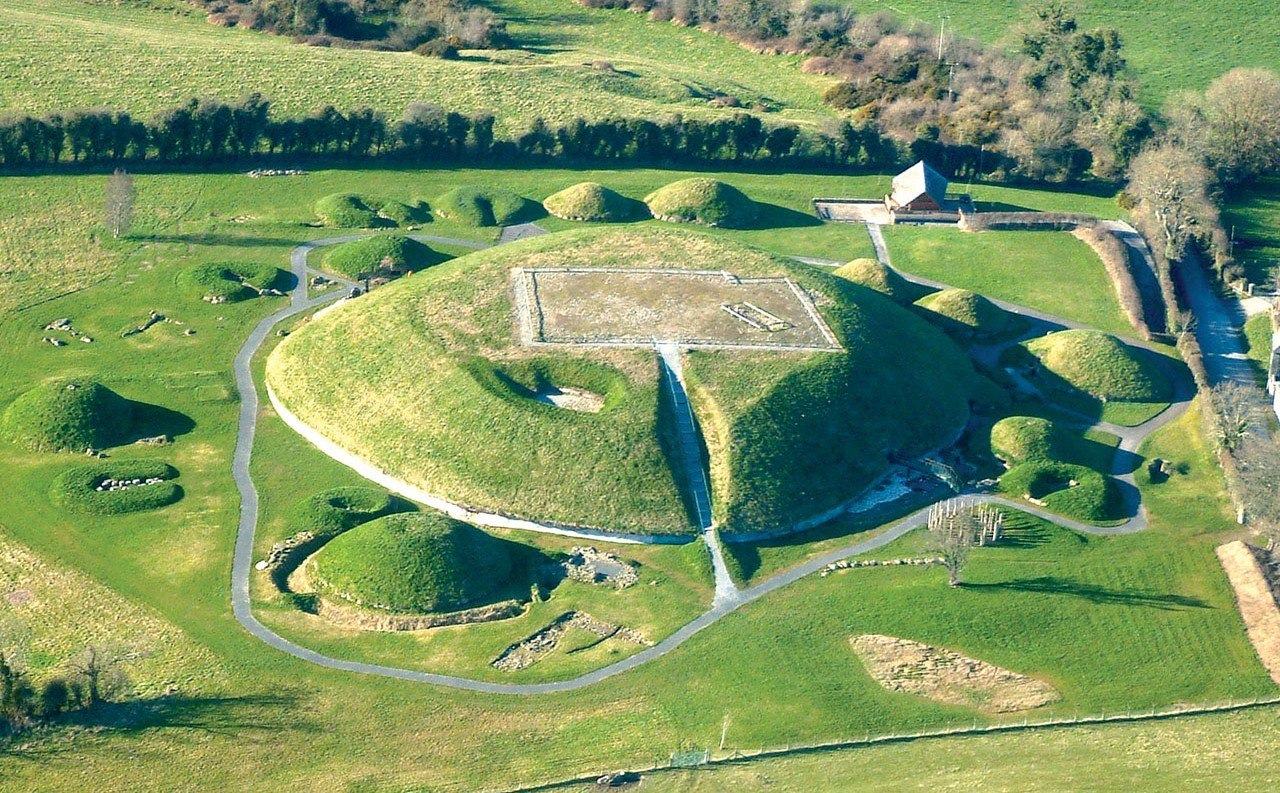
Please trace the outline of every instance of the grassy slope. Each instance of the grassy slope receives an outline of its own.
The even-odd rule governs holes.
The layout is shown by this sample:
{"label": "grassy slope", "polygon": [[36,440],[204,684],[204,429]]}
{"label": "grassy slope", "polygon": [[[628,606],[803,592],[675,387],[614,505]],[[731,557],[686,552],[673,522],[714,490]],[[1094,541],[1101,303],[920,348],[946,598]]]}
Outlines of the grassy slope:
{"label": "grassy slope", "polygon": [[1247,353],[1261,379],[1265,380],[1270,362],[1273,333],[1273,324],[1269,315],[1264,313],[1249,318],[1244,327],[1244,334],[1248,349]]}
{"label": "grassy slope", "polygon": [[[1240,713],[1204,716],[1168,721],[974,737],[949,738],[751,761],[706,769],[666,772],[648,776],[642,789],[655,792],[710,793],[715,791],[764,789],[788,793],[811,791],[899,791],[905,788],[975,790],[1163,791],[1193,789],[1272,790],[1280,780],[1269,757],[1280,739],[1275,707]],[[594,790],[591,785],[566,791]]]}
{"label": "grassy slope", "polygon": [[[182,470],[186,499],[162,511],[107,520],[64,515],[47,504],[48,479],[77,458],[29,455],[0,444],[0,474],[9,497],[0,502],[0,521],[9,537],[78,569],[179,629],[217,659],[213,667],[183,663],[178,698],[130,716],[124,728],[78,733],[72,742],[40,740],[28,751],[5,755],[6,771],[18,788],[58,790],[104,779],[123,787],[404,786],[472,790],[648,762],[686,741],[714,745],[728,712],[731,744],[771,743],[972,718],[880,693],[851,668],[844,637],[851,623],[905,631],[903,620],[934,620],[931,628],[984,655],[994,644],[1023,645],[1022,606],[1029,602],[1056,627],[1040,649],[992,650],[992,658],[1066,681],[1073,693],[1063,707],[1121,707],[1255,693],[1271,689],[1249,650],[1202,538],[1174,528],[1184,525],[1215,532],[1231,529],[1220,498],[1221,482],[1193,430],[1149,451],[1172,460],[1185,459],[1191,440],[1193,473],[1147,491],[1161,533],[1106,542],[1062,570],[1077,582],[1141,597],[1096,605],[1068,593],[991,591],[980,612],[919,609],[916,592],[946,601],[946,589],[933,572],[913,571],[925,580],[872,588],[869,612],[860,578],[815,579],[780,592],[786,599],[753,604],[657,664],[555,701],[555,718],[547,718],[548,701],[488,697],[321,670],[277,653],[246,634],[229,616],[227,573],[238,501],[227,475],[237,405],[229,399],[229,361],[251,321],[282,305],[276,298],[215,307],[174,294],[172,279],[181,266],[238,257],[283,263],[292,241],[326,234],[299,226],[317,196],[361,186],[411,198],[418,185],[479,178],[468,173],[380,172],[322,172],[297,180],[250,180],[232,176],[139,177],[144,213],[170,219],[153,240],[131,243],[127,269],[107,269],[96,287],[29,310],[7,309],[0,321],[0,346],[23,354],[0,357],[0,401],[6,401],[40,376],[100,371],[125,396],[165,405],[196,420],[171,448],[119,450],[169,460]],[[334,462],[301,462],[306,446],[275,422],[275,447],[268,420],[254,460],[269,520],[260,543],[284,533],[278,516],[299,496],[350,480]],[[24,217],[49,204],[89,217],[95,210],[97,177],[59,177],[35,181],[0,179],[5,204]],[[1038,550],[975,562],[974,574],[1012,580],[1045,575]],[[58,350],[39,343],[43,322],[68,315],[100,342]],[[791,180],[775,197],[871,182],[743,176],[749,194]],[[56,272],[54,250],[75,256],[86,247],[87,229],[81,227],[34,243],[46,272]],[[155,308],[199,331],[186,338],[171,324],[125,340],[112,335]],[[585,177],[547,170],[512,177],[556,189]],[[648,187],[671,177],[638,171],[587,177]],[[1202,597],[1211,608],[1161,608],[1151,594]],[[1154,647],[1159,662],[1136,664],[1117,643]],[[823,228],[812,245],[842,246]],[[1098,676],[1115,680],[1094,692],[1089,683]],[[129,609],[113,609],[114,619],[134,621]],[[653,566],[679,570],[674,561],[656,560]]]}
{"label": "grassy slope", "polygon": [[[197,13],[182,14],[127,4],[90,3],[79,0],[0,0],[0,38],[7,42],[0,59],[0,108],[29,111],[107,104],[143,114],[193,95],[214,95],[229,99],[254,90],[274,99],[281,110],[299,114],[329,103],[344,107],[370,103],[396,117],[410,101],[435,101],[463,111],[492,110],[505,128],[541,116],[552,122],[577,116],[646,115],[675,111],[697,115],[728,114],[709,107],[706,99],[722,93],[778,110],[776,116],[809,122],[830,114],[821,107],[821,92],[832,79],[800,73],[798,57],[758,55],[718,37],[695,30],[652,24],[640,16],[583,9],[568,0],[504,0],[498,9],[512,21],[511,33],[528,48],[523,51],[474,53],[459,61],[428,60],[412,54],[308,47],[256,32],[213,27]],[[611,60],[619,71],[607,74],[590,66],[593,60]]]}
{"label": "grassy slope", "polygon": [[[1083,27],[1115,27],[1125,41],[1125,53],[1143,87],[1143,97],[1148,104],[1158,105],[1164,98],[1181,90],[1199,90],[1233,66],[1265,66],[1280,70],[1280,34],[1274,24],[1275,10],[1272,0],[1232,0],[1212,5],[1194,0],[1167,0],[1158,4],[1135,3],[1124,0],[1093,0],[1076,8]],[[988,41],[1003,41],[1011,25],[1020,19],[1022,0],[901,0],[893,4],[880,0],[844,0],[855,8],[871,11],[891,9],[936,26],[945,13],[949,30]]]}
{"label": "grassy slope", "polygon": [[1110,281],[1098,259],[1085,244],[1062,232],[1010,231],[963,233],[951,228],[897,226],[884,229],[892,262],[900,270],[977,292],[987,297],[1007,300],[1116,334],[1133,335],[1134,331],[1123,314]]}
{"label": "grassy slope", "polygon": [[1255,186],[1230,197],[1222,220],[1229,231],[1240,244],[1236,251],[1237,261],[1244,266],[1245,278],[1266,288],[1274,288],[1280,260],[1280,178],[1263,179]]}

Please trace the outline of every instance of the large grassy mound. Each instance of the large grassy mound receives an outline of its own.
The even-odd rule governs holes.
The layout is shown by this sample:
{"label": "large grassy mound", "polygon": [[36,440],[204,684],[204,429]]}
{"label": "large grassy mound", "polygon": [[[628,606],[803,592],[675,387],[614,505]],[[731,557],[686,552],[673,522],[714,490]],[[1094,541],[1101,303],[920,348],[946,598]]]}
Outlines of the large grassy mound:
{"label": "large grassy mound", "polygon": [[877,291],[900,303],[910,303],[918,297],[923,288],[910,283],[895,271],[874,259],[866,258],[858,258],[834,270],[833,274],[844,279]]}
{"label": "large grassy mound", "polygon": [[642,203],[626,197],[596,182],[582,182],[555,193],[544,200],[543,205],[549,214],[565,220],[591,222],[616,222],[630,220],[644,216],[648,210]]}
{"label": "large grassy mound", "polygon": [[467,186],[451,189],[434,202],[434,210],[440,217],[455,222],[479,227],[504,226],[533,220],[539,213],[537,204],[509,190],[503,189],[485,189]]}
{"label": "large grassy mound", "polygon": [[962,289],[947,289],[928,295],[917,301],[917,305],[931,312],[928,316],[946,330],[959,338],[978,340],[990,339],[1008,334],[1013,327],[1011,316],[986,298],[971,291]]}
{"label": "large grassy mound", "polygon": [[177,277],[179,286],[187,292],[204,300],[215,303],[234,302],[252,298],[270,290],[278,291],[285,286],[286,273],[273,265],[257,262],[226,262],[199,264],[181,271]]}
{"label": "large grassy mound", "polygon": [[[268,381],[286,408],[336,443],[433,494],[483,510],[613,531],[657,534],[692,533],[673,450],[677,448],[652,349],[522,347],[515,342],[511,268],[557,267],[729,269],[744,276],[787,276],[818,297],[819,310],[846,351],[825,353],[709,350],[689,354],[686,371],[711,454],[717,513],[727,532],[777,530],[851,499],[884,471],[889,455],[914,455],[948,443],[965,423],[976,376],[962,352],[940,330],[881,296],[815,269],[739,244],[684,230],[634,228],[574,230],[461,257],[337,308],[286,338],[267,361]],[[547,386],[587,390],[603,398],[599,413],[562,409],[534,398]]]}
{"label": "large grassy mound", "polygon": [[114,515],[156,509],[176,502],[182,498],[182,489],[173,480],[179,474],[172,466],[156,460],[124,460],[120,461],[101,461],[69,469],[55,478],[50,490],[51,501],[56,505],[71,511],[101,515]]}
{"label": "large grassy mound", "polygon": [[430,208],[420,200],[412,205],[358,193],[337,193],[322,197],[316,201],[313,208],[322,225],[329,227],[359,229],[417,225],[430,221]]}
{"label": "large grassy mound", "polygon": [[327,251],[322,260],[323,269],[348,278],[359,278],[383,272],[394,273],[419,270],[438,263],[445,258],[421,242],[402,236],[372,236],[367,238],[338,245]]}
{"label": "large grassy mound", "polygon": [[1050,375],[1061,379],[1066,386],[1084,393],[1100,401],[1167,402],[1172,396],[1170,382],[1156,366],[1113,336],[1093,330],[1067,330],[1029,341],[1023,346],[1035,356]]}
{"label": "large grassy mound", "polygon": [[35,451],[69,451],[82,452],[88,449],[100,449],[120,443],[129,431],[132,415],[132,404],[110,389],[91,379],[76,378],[54,380],[43,383],[20,395],[5,411],[0,420],[0,432],[6,440]]}
{"label": "large grassy mound", "polygon": [[391,515],[367,522],[335,538],[316,554],[312,571],[318,591],[341,597],[367,607],[399,612],[434,612],[455,610],[475,605],[506,582],[513,568],[510,553],[502,542],[471,525],[438,514],[414,513]]}
{"label": "large grassy mound", "polygon": [[654,218],[676,222],[683,222],[730,228],[743,228],[751,225],[758,215],[758,206],[739,189],[718,180],[707,178],[690,178],[671,183],[649,194],[644,200]]}
{"label": "large grassy mound", "polygon": [[1100,522],[1116,520],[1122,517],[1118,511],[1120,506],[1113,482],[1106,476],[1086,466],[1042,460],[1033,460],[1016,465],[1000,479],[1000,489],[1013,496],[1028,499],[1064,516],[1087,522]]}

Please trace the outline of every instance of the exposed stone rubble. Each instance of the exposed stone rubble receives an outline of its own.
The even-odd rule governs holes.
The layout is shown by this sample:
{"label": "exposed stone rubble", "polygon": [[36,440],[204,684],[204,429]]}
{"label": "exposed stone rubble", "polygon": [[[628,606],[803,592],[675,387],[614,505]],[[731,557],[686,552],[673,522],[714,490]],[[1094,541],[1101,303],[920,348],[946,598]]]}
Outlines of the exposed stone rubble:
{"label": "exposed stone rubble", "polygon": [[825,577],[835,571],[858,568],[868,567],[909,565],[914,566],[924,566],[942,564],[942,557],[923,557],[921,558],[903,558],[879,560],[875,559],[845,559],[829,564],[822,570],[820,576]]}
{"label": "exposed stone rubble", "polygon": [[141,478],[120,479],[108,478],[104,479],[96,485],[95,490],[99,492],[110,492],[121,491],[136,487],[156,484],[165,481],[162,477],[147,477]]}
{"label": "exposed stone rubble", "polygon": [[[65,333],[85,343],[92,343],[93,339],[87,335],[75,329],[70,318],[60,318],[46,325],[44,330],[55,333]],[[42,337],[42,341],[56,347],[66,346],[66,342],[55,335]]]}
{"label": "exposed stone rubble", "polygon": [[614,554],[604,552],[590,546],[576,546],[571,549],[570,556],[560,564],[568,578],[585,583],[611,585],[619,589],[624,589],[638,582],[638,574],[634,565]]}
{"label": "exposed stone rubble", "polygon": [[[152,309],[147,318],[139,325],[121,332],[121,337],[125,338],[145,332],[155,325],[162,323],[174,324],[180,326],[184,325],[184,322],[170,318]],[[183,335],[193,335],[195,330],[187,329]]]}
{"label": "exposed stone rubble", "polygon": [[580,611],[569,611],[558,617],[540,631],[509,647],[491,663],[495,668],[510,672],[526,668],[538,662],[557,648],[565,632],[571,628],[578,628],[591,632],[603,639],[616,638],[635,644],[650,646],[652,642],[635,630],[602,621]]}
{"label": "exposed stone rubble", "polygon": [[305,171],[301,169],[292,168],[290,169],[253,169],[245,174],[251,178],[258,178],[280,176],[296,176],[305,175]]}

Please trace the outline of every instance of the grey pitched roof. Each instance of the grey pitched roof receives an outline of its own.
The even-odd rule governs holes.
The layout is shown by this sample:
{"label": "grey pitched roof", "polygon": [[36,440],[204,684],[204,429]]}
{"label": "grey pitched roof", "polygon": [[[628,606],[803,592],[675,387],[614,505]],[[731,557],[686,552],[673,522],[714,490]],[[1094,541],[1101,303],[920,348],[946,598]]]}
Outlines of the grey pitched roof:
{"label": "grey pitched roof", "polygon": [[892,198],[899,206],[908,204],[924,195],[931,197],[940,205],[945,199],[949,183],[947,179],[923,161],[920,161],[894,178],[892,184]]}

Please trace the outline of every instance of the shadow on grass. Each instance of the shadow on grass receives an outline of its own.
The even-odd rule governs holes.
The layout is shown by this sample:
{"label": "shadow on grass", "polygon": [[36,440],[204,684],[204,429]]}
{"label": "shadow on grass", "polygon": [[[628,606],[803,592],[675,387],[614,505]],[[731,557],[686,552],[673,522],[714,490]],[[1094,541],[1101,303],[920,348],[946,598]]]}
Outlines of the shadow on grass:
{"label": "shadow on grass", "polygon": [[1103,586],[1078,582],[1058,577],[1044,576],[1035,578],[988,584],[964,584],[969,589],[990,589],[1045,594],[1065,595],[1080,598],[1095,604],[1106,605],[1125,605],[1149,607],[1164,610],[1204,609],[1211,607],[1201,599],[1177,594],[1166,594],[1112,589]]}
{"label": "shadow on grass", "polygon": [[136,401],[132,401],[133,414],[130,428],[122,443],[130,444],[144,438],[151,438],[163,435],[173,438],[190,433],[196,426],[195,421],[185,414],[159,405]]}
{"label": "shadow on grass", "polygon": [[243,247],[285,246],[292,247],[300,244],[301,240],[278,237],[260,237],[235,235],[222,233],[169,234],[141,235],[130,238],[142,242],[169,244],[182,244],[208,246]]}
{"label": "shadow on grass", "polygon": [[817,216],[778,205],[765,203],[757,202],[758,212],[756,219],[743,230],[764,230],[768,229],[818,227],[824,224]]}

